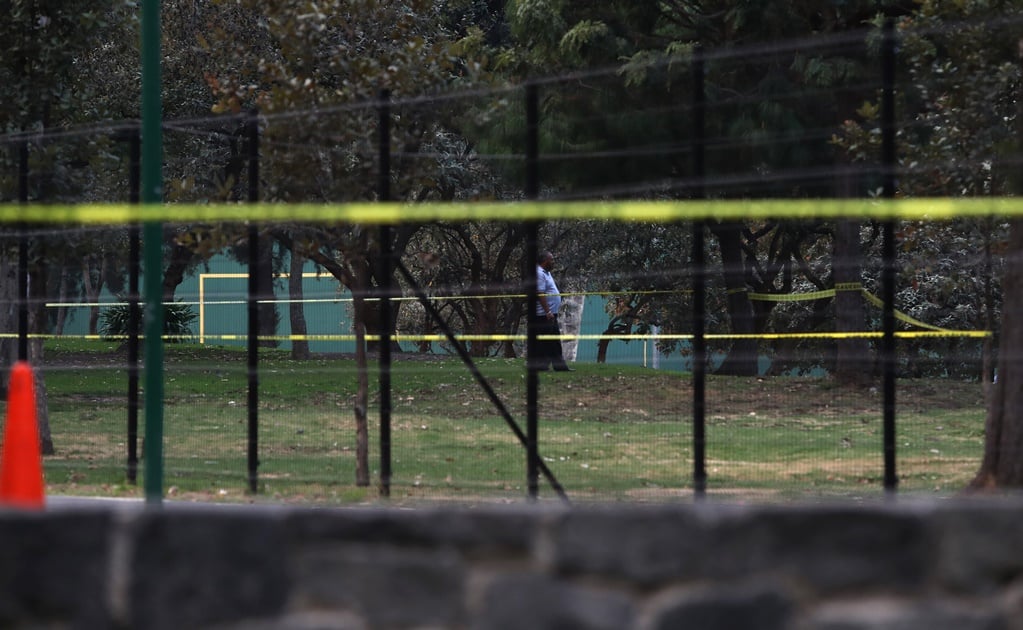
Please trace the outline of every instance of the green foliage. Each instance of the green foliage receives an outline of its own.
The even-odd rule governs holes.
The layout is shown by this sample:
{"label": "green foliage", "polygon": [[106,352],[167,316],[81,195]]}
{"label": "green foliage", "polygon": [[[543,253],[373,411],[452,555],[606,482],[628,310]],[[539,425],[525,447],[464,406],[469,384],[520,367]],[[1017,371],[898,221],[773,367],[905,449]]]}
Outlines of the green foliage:
{"label": "green foliage", "polygon": [[[1023,13],[1023,5],[1019,1],[950,3],[922,1],[918,11],[900,19],[897,25],[900,42],[900,76],[897,130],[900,167],[910,175],[899,178],[900,194],[918,196],[1011,194],[1013,168],[1001,164],[1013,147],[1010,121],[1015,120],[1020,76],[1017,46],[1018,33],[1007,25]],[[856,116],[848,118],[833,141],[857,161],[874,161],[880,149],[877,101],[872,98],[862,104]]]}
{"label": "green foliage", "polygon": [[[191,326],[198,316],[191,305],[178,302],[171,304],[165,304],[163,311],[165,341],[172,343],[182,343],[190,341],[194,336]],[[122,297],[117,305],[104,308],[100,316],[100,332],[105,339],[124,338],[129,334],[129,322],[130,310]]]}
{"label": "green foliage", "polygon": [[[1018,58],[1018,32],[1012,26],[1023,13],[1023,3],[1014,0],[987,2],[920,2],[917,11],[898,20],[897,32],[900,39],[897,96],[897,144],[899,168],[898,192],[899,196],[978,196],[1020,193],[1016,183],[1017,107],[1021,75]],[[922,321],[952,329],[998,330],[1002,298],[999,280],[1003,273],[1008,224],[1004,220],[987,219],[944,222],[906,222],[899,226],[900,275],[897,308]],[[880,101],[872,98],[863,102],[854,116],[847,119],[833,141],[854,162],[875,163],[880,151]],[[978,359],[963,362],[947,361],[937,369],[948,373],[977,374]],[[956,340],[945,340],[941,355],[958,356]],[[910,341],[906,348],[911,355],[923,356],[932,351]],[[876,263],[867,272],[874,277],[881,272]]]}

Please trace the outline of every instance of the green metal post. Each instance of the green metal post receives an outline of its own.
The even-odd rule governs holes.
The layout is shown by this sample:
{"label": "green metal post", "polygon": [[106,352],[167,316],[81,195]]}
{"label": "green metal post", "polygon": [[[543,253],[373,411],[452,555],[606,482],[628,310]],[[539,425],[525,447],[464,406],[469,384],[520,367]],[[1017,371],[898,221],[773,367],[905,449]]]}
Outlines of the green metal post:
{"label": "green metal post", "polygon": [[[162,224],[151,221],[143,223],[145,319],[144,323],[145,371],[144,387],[145,397],[144,487],[147,504],[160,505],[163,495],[163,350],[162,342],[163,322],[162,287]],[[142,88],[141,101],[142,129],[142,182],[141,199],[143,204],[162,204],[162,145],[160,0],[143,0],[141,18]]]}

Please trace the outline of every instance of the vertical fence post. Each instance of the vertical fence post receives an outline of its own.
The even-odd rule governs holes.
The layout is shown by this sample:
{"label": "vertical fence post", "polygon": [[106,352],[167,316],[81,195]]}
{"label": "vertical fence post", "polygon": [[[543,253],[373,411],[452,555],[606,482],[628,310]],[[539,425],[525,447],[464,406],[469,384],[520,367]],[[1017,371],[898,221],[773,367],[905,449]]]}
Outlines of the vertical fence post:
{"label": "vertical fence post", "polygon": [[[896,272],[895,221],[889,218],[883,223],[882,265],[883,329],[882,348],[883,384],[883,439],[884,485],[886,493],[893,494],[898,482],[896,471],[896,387],[896,364],[895,321],[894,311]],[[896,41],[894,21],[888,17],[883,24],[882,47],[882,106],[881,110],[882,130],[882,194],[885,199],[893,199],[895,195],[896,144],[895,137],[895,56]]]}
{"label": "vertical fence post", "polygon": [[[138,459],[139,370],[139,337],[141,318],[139,283],[141,246],[140,241],[140,230],[138,224],[132,224],[129,228],[129,274],[128,307],[128,402],[127,433],[127,468],[126,473],[128,482],[133,485],[137,483]],[[129,200],[133,205],[140,202],[140,179],[141,145],[140,130],[138,126],[133,126],[129,132]]]}
{"label": "vertical fence post", "polygon": [[[538,243],[539,223],[532,220],[527,226],[526,236],[525,259],[523,263],[523,281],[527,297],[526,301],[527,341],[526,347],[527,361],[527,485],[529,500],[536,501],[539,493],[538,417],[538,376],[536,359],[538,347],[534,314],[538,298],[537,275],[535,269],[538,253]],[[539,152],[539,125],[538,86],[531,81],[525,87],[526,109],[526,150],[525,197],[530,200],[537,200],[539,192],[538,156]]]}
{"label": "vertical fence post", "polygon": [[[143,228],[144,251],[145,329],[146,350],[145,355],[145,494],[148,505],[162,505],[163,485],[163,405],[164,401],[163,362],[162,245],[162,224],[158,221],[145,221]],[[142,0],[141,23],[142,84],[141,97],[143,158],[141,172],[142,185],[141,198],[144,204],[162,204],[162,160],[161,47],[160,0]]]}
{"label": "vertical fence post", "polygon": [[[254,493],[258,492],[258,413],[259,391],[258,352],[259,341],[258,336],[260,323],[259,312],[259,282],[260,242],[258,226],[250,219],[248,229],[248,239],[249,253],[247,316],[248,314],[247,361],[248,395],[247,402],[248,416],[247,465],[249,492]],[[259,129],[258,110],[254,108],[249,112],[245,122],[248,150],[248,202],[253,204],[259,201]]]}
{"label": "vertical fence post", "polygon": [[[705,252],[705,225],[703,220],[693,222],[692,235],[693,329],[693,452],[694,462],[693,475],[694,495],[697,501],[705,498],[707,478],[706,469],[705,398],[706,362],[705,321],[706,295],[705,275],[706,271]],[[693,198],[699,199],[705,196],[704,182],[705,174],[705,61],[702,49],[697,45],[692,62],[693,82]]]}
{"label": "vertical fence post", "polygon": [[[379,229],[380,241],[379,283],[380,289],[380,330],[379,353],[380,425],[380,492],[383,497],[390,497],[391,475],[391,417],[392,409],[391,386],[391,342],[394,323],[391,299],[393,270],[392,231],[390,225],[382,224]],[[381,90],[379,95],[378,122],[379,133],[378,202],[390,202],[390,96],[388,90]]]}
{"label": "vertical fence post", "polygon": [[[28,241],[27,226],[24,222],[20,222],[18,228],[19,233],[18,284],[18,360],[23,361],[28,361]],[[29,148],[27,140],[22,140],[19,144],[19,169],[18,173],[19,191],[19,202],[24,205],[28,203],[29,197],[28,179],[29,167]]]}

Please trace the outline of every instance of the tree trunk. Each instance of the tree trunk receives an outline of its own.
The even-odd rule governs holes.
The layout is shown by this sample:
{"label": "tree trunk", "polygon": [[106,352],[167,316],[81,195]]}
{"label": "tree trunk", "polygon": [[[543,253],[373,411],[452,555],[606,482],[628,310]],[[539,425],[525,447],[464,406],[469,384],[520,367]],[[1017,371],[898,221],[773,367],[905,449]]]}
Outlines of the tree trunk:
{"label": "tree trunk", "polygon": [[[465,317],[469,334],[485,336],[494,334],[497,330],[500,302],[496,299],[488,299],[484,297],[480,299],[465,300],[466,312],[475,313],[475,317]],[[468,343],[468,351],[471,357],[477,358],[490,356],[490,351],[495,342],[484,340],[475,340]],[[466,291],[470,295],[489,295],[486,287],[470,285]]]}
{"label": "tree trunk", "polygon": [[[864,330],[866,320],[861,290],[854,288],[861,283],[861,271],[860,224],[853,220],[838,220],[836,224],[833,251],[833,268],[836,291],[835,302],[835,330],[840,333],[857,332]],[[836,349],[834,375],[836,381],[843,384],[864,385],[871,380],[871,360],[869,346],[866,338],[850,338],[836,340]]]}
{"label": "tree trunk", "polygon": [[[721,253],[723,277],[727,294],[727,306],[732,333],[746,335],[756,333],[754,313],[747,294],[741,243],[741,224],[732,222],[711,224],[711,229],[718,240]],[[755,339],[747,338],[734,340],[724,361],[717,371],[720,374],[742,376],[755,376],[758,372],[757,343]]]}
{"label": "tree trunk", "polygon": [[356,485],[363,487],[370,485],[370,480],[368,458],[368,414],[369,384],[365,326],[363,319],[365,304],[362,291],[353,291],[353,325],[355,330],[356,342],[357,391],[354,410],[356,425]]}
{"label": "tree trunk", "polygon": [[1017,350],[1023,347],[1023,220],[1015,219],[1011,224],[1003,287],[1004,298],[997,375],[992,387],[985,427],[984,456],[979,470],[970,488],[1023,488],[1023,418],[1020,414],[1023,409],[1023,355]]}
{"label": "tree trunk", "polygon": [[[29,286],[29,332],[40,333],[46,332],[46,306],[48,291],[47,283],[48,269],[41,263],[30,271]],[[49,420],[47,393],[43,371],[36,369],[34,378],[37,410],[37,421],[39,433],[41,453],[45,455],[52,455],[55,451]],[[38,336],[29,340],[29,364],[37,368],[43,364],[43,338]]]}
{"label": "tree trunk", "polygon": [[[43,370],[34,369],[34,389],[36,398],[37,416],[37,421],[40,443],[40,451],[42,455],[54,455],[55,449],[49,419],[47,390]],[[41,366],[43,359],[43,342],[41,338],[31,339],[29,345],[29,363],[33,366]]]}
{"label": "tree trunk", "polygon": [[169,261],[163,275],[162,292],[162,298],[165,303],[169,303],[173,302],[176,289],[183,281],[186,273],[193,259],[193,253],[191,249],[175,243],[172,248]]}
{"label": "tree trunk", "polygon": [[985,400],[990,400],[990,391],[994,378],[994,346],[993,337],[995,322],[995,308],[993,268],[991,245],[991,238],[994,228],[994,220],[989,217],[983,222],[984,242],[984,328],[993,334],[985,337],[982,348],[982,355],[981,378]]}
{"label": "tree trunk", "polygon": [[[18,322],[18,288],[17,265],[11,264],[11,260],[17,260],[17,256],[5,251],[0,258],[0,330],[13,332],[17,330]],[[10,373],[10,368],[17,359],[18,339],[7,336],[0,338],[0,387],[0,392],[6,400],[7,389]]]}
{"label": "tree trunk", "polygon": [[262,299],[257,306],[259,317],[259,335],[262,339],[259,344],[262,347],[277,348],[279,344],[278,340],[270,338],[276,335],[279,321],[279,317],[276,306],[273,300],[275,296],[273,272],[273,245],[266,239],[261,239],[261,245],[259,253],[257,273],[257,294]]}
{"label": "tree trunk", "polygon": [[[305,259],[300,255],[292,252],[290,257],[289,280],[289,314],[292,336],[307,336],[307,326],[304,314],[303,293],[303,280],[302,276]],[[292,338],[291,359],[304,360],[310,358],[309,342],[305,339]]]}
{"label": "tree trunk", "polygon": [[[1023,487],[1023,417],[1019,416],[1023,408],[1023,353],[1018,352],[1023,345],[1023,218],[1010,221],[1009,238],[1002,285],[1003,298],[1001,330],[995,378],[989,393],[983,458],[979,469],[969,489],[1012,488]],[[1017,98],[1016,138],[1016,147],[1023,145],[1023,99]],[[1023,190],[1023,177],[1015,165],[1010,181],[1014,193]],[[1023,60],[1023,38],[1017,50]]]}
{"label": "tree trunk", "polygon": [[[601,364],[606,363],[608,347],[611,341],[611,338],[602,337],[598,340],[597,363]],[[604,334],[609,334],[606,330]]]}
{"label": "tree trunk", "polygon": [[82,260],[82,268],[83,286],[85,294],[86,302],[90,303],[89,309],[88,330],[89,335],[98,335],[98,323],[100,310],[98,305],[100,293],[103,285],[105,259],[101,258],[100,267],[97,271],[97,281],[93,282],[93,270],[92,266],[93,258],[90,256],[85,256]]}
{"label": "tree trunk", "polygon": [[[39,337],[29,338],[28,351],[28,362],[34,367],[37,419],[40,441],[40,450],[43,455],[51,455],[55,452],[49,420],[46,385],[43,371],[37,368],[43,363],[43,339]],[[9,263],[10,256],[0,256],[0,330],[16,331],[18,327],[18,267]],[[30,270],[29,286],[30,292],[28,332],[45,332],[45,310],[47,286],[45,268]],[[2,395],[6,398],[10,368],[18,358],[18,338],[0,339],[0,365],[2,369]]]}
{"label": "tree trunk", "polygon": [[[58,301],[63,304],[67,304],[69,300],[68,293],[68,288],[69,276],[67,266],[62,264],[59,281],[59,294]],[[54,334],[58,336],[63,335],[67,319],[68,307],[60,306],[58,310]]]}
{"label": "tree trunk", "polygon": [[[515,299],[511,301],[506,310],[506,319],[509,335],[514,336],[518,334],[520,330],[520,323],[522,319],[524,308],[524,301]],[[511,359],[517,358],[514,340],[509,339],[502,342],[502,355],[504,358]]]}

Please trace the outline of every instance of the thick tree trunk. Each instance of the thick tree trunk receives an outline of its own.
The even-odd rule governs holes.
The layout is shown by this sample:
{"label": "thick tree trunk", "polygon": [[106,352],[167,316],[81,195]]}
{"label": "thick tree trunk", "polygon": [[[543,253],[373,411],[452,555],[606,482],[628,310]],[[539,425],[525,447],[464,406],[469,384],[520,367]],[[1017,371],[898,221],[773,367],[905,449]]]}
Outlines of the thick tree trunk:
{"label": "thick tree trunk", "polygon": [[[293,252],[290,257],[289,280],[289,316],[292,336],[307,336],[307,325],[304,315],[303,292],[303,280],[302,276],[305,258]],[[291,358],[298,360],[304,360],[310,358],[309,342],[303,339],[292,338]]]}
{"label": "thick tree trunk", "polygon": [[355,331],[356,341],[357,390],[354,411],[356,426],[356,485],[362,487],[369,486],[370,480],[368,457],[369,440],[368,435],[368,420],[369,382],[365,327],[362,316],[365,305],[361,291],[353,291],[353,323]]}
{"label": "thick tree trunk", "polygon": [[[853,220],[838,220],[836,224],[833,251],[833,268],[836,291],[835,302],[835,331],[841,333],[864,331],[866,321],[862,293],[858,287],[861,281],[861,252],[859,235],[860,227],[858,222]],[[834,373],[835,380],[844,384],[863,385],[871,380],[871,361],[869,345],[865,338],[837,339]]]}
{"label": "thick tree trunk", "polygon": [[[67,304],[69,300],[68,295],[69,274],[67,266],[63,265],[61,267],[59,282],[59,294],[58,301],[63,304]],[[63,335],[67,319],[68,308],[61,306],[58,310],[54,334],[58,336]]]}
{"label": "thick tree trunk", "polygon": [[[1002,288],[1003,296],[1001,330],[995,378],[989,393],[983,458],[979,470],[970,485],[970,489],[1011,488],[1023,488],[1023,362],[1023,219],[1016,218],[1011,221]],[[1016,147],[1023,145],[1023,99],[1017,99]],[[1018,193],[1023,190],[1023,177],[1015,165],[1010,185]],[[1017,48],[1023,61],[1023,38]]]}
{"label": "thick tree trunk", "polygon": [[983,459],[979,471],[971,484],[971,488],[1023,488],[1023,400],[1023,220],[1015,219],[1011,225],[1003,288],[1004,297],[997,374],[997,378],[992,387],[985,427],[985,442]]}
{"label": "thick tree trunk", "polygon": [[[467,330],[470,334],[484,336],[494,334],[497,330],[497,324],[499,316],[498,309],[500,305],[498,300],[485,298],[466,300],[465,305],[467,311],[475,314],[474,318],[466,317]],[[468,343],[468,353],[474,358],[490,356],[491,349],[495,342],[486,340],[476,340]],[[470,295],[487,295],[487,288],[471,285],[465,292]]]}
{"label": "thick tree trunk", "polygon": [[101,259],[101,268],[97,272],[97,279],[93,283],[93,260],[91,256],[85,256],[82,260],[82,270],[83,286],[86,300],[89,304],[88,335],[98,335],[98,323],[100,310],[98,305],[100,293],[103,285],[104,271],[102,267],[105,263],[105,259]]}
{"label": "thick tree trunk", "polygon": [[[741,224],[728,222],[714,225],[710,228],[718,240],[721,253],[723,277],[727,294],[727,308],[733,334],[752,334],[756,332],[754,314],[747,292],[741,243]],[[758,372],[757,343],[755,339],[735,339],[724,361],[718,370],[719,374],[742,376],[755,376]]]}
{"label": "thick tree trunk", "polygon": [[276,335],[279,321],[279,316],[276,305],[273,301],[275,297],[273,271],[273,245],[266,239],[261,239],[261,243],[257,273],[257,294],[262,299],[257,307],[259,315],[259,336],[264,339],[260,341],[260,346],[274,348],[279,347],[279,342],[275,339],[269,339]]}
{"label": "thick tree trunk", "polygon": [[[602,336],[598,341],[597,363],[601,364],[606,363],[607,356],[607,352],[611,339]],[[609,334],[606,330],[604,334]]]}
{"label": "thick tree trunk", "polygon": [[[17,256],[5,252],[0,258],[0,331],[10,334],[18,332],[18,289],[17,264],[11,264],[10,260],[17,260]],[[10,373],[10,368],[17,359],[18,353],[18,340],[14,337],[5,336],[0,339],[0,382],[0,392],[6,400],[7,389]]]}
{"label": "thick tree trunk", "polygon": [[[310,258],[321,265],[351,291],[353,298],[353,323],[356,339],[357,390],[355,400],[354,414],[356,423],[356,483],[360,486],[368,486],[370,481],[368,451],[369,447],[368,428],[369,383],[366,335],[367,335],[366,316],[367,310],[365,298],[371,279],[371,267],[367,260],[355,261],[344,264],[315,250],[309,253]],[[360,250],[364,252],[367,248],[364,241]]]}
{"label": "thick tree trunk", "polygon": [[[984,239],[984,328],[993,333],[996,319],[995,313],[994,280],[991,237],[994,229],[993,225],[994,221],[989,217],[983,223]],[[986,401],[990,400],[991,388],[993,381],[995,365],[993,336],[989,335],[984,340],[982,350],[981,380]]]}
{"label": "thick tree trunk", "polygon": [[[43,364],[43,339],[38,336],[29,340],[29,362],[35,369],[35,386],[38,428],[42,455],[53,455],[55,451],[49,420],[47,391],[43,372],[37,368]],[[29,286],[29,333],[46,333],[46,306],[48,291],[47,280],[49,271],[43,263],[30,271]]]}
{"label": "thick tree trunk", "polygon": [[169,303],[174,301],[174,297],[177,287],[183,282],[185,275],[193,258],[193,251],[187,247],[175,243],[172,248],[170,258],[167,266],[164,270],[162,288],[162,298],[165,303]]}

